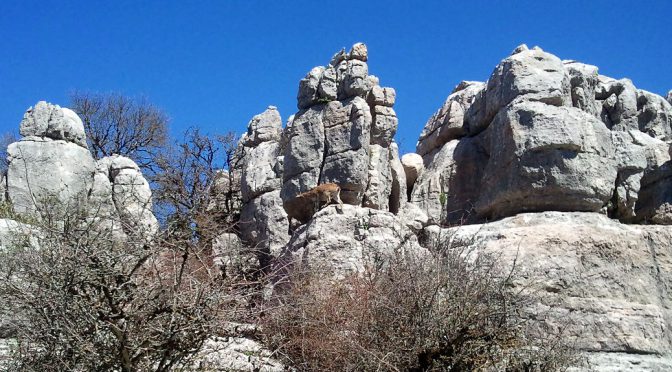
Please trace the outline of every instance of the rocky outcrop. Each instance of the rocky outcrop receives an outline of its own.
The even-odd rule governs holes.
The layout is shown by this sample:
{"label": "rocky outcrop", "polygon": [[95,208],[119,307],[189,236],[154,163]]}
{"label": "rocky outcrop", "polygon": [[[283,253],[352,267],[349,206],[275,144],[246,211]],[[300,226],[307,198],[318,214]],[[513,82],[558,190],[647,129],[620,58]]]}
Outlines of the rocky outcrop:
{"label": "rocky outcrop", "polygon": [[240,187],[242,199],[242,206],[239,227],[243,241],[248,245],[255,248],[263,265],[267,263],[270,255],[276,256],[289,239],[289,222],[280,197],[280,189],[282,185],[283,165],[281,145],[282,121],[280,115],[275,107],[271,106],[267,110],[253,118],[248,125],[248,130],[238,143],[242,153]]}
{"label": "rocky outcrop", "polygon": [[407,250],[424,251],[419,245],[416,236],[399,217],[390,212],[345,204],[341,213],[335,205],[329,206],[316,213],[310,222],[299,227],[286,247],[278,264],[281,268],[286,267],[288,262],[298,265],[309,265],[328,275],[339,277],[363,271],[363,265],[383,262],[387,256]]}
{"label": "rocky outcrop", "polygon": [[411,201],[427,212],[431,223],[440,224],[472,223],[533,211],[601,211],[628,222],[671,223],[671,195],[667,192],[670,133],[672,129],[672,106],[660,96],[638,89],[627,79],[616,80],[598,74],[596,67],[573,61],[563,61],[537,47],[530,49],[522,45],[495,68],[487,83],[463,82],[456,87],[438,112],[427,122],[418,142],[417,151],[422,156],[426,168],[412,187]]}
{"label": "rocky outcrop", "polygon": [[7,183],[7,197],[17,213],[36,213],[46,203],[58,202],[67,205],[72,202],[85,200],[92,185],[92,179],[95,169],[95,162],[86,146],[84,129],[81,120],[70,110],[41,101],[27,110],[20,126],[20,132],[23,136],[20,141],[10,144],[7,150],[8,158]]}
{"label": "rocky outcrop", "polygon": [[118,237],[128,233],[143,239],[153,235],[158,229],[158,223],[152,212],[151,191],[138,166],[130,159],[120,156],[113,156],[95,161],[87,148],[83,123],[73,111],[41,101],[27,110],[21,123],[20,131],[23,136],[18,142],[10,144],[7,150],[9,163],[6,178],[6,195],[15,212],[39,217],[43,209],[58,206],[60,212],[74,211],[83,207],[89,208],[91,216],[98,219]]}
{"label": "rocky outcrop", "polygon": [[443,229],[434,226],[426,229],[428,243],[439,240],[450,242],[452,248],[465,247],[469,250],[494,254],[505,268],[515,265],[514,288],[525,288],[535,294],[537,301],[529,305],[526,315],[553,329],[564,328],[563,339],[575,341],[578,348],[586,353],[595,366],[615,370],[647,370],[647,366],[661,370],[672,368],[672,337],[670,333],[672,318],[670,307],[672,299],[668,290],[672,276],[672,249],[669,242],[672,238],[672,228],[665,226],[624,225],[606,216],[594,213],[580,213],[545,212],[519,215],[484,225],[479,224]]}
{"label": "rocky outcrop", "polygon": [[288,125],[284,134],[287,144],[284,150],[284,169],[281,195],[285,209],[290,217],[306,223],[313,211],[297,195],[323,183],[337,183],[341,188],[341,199],[348,204],[398,212],[403,202],[401,187],[405,187],[405,175],[400,172],[398,151],[393,141],[398,125],[396,114],[392,108],[396,100],[395,89],[380,87],[377,77],[368,74],[368,51],[364,44],[358,43],[347,53],[343,50],[334,56],[328,66],[322,66],[312,69],[300,83],[297,98],[299,111]]}
{"label": "rocky outcrop", "polygon": [[110,222],[118,224],[127,235],[139,238],[151,237],[157,233],[159,228],[158,222],[152,211],[151,189],[136,163],[130,159],[122,156],[115,155],[100,159],[97,164],[93,185],[89,198],[91,207],[98,207],[97,214],[107,217]]}

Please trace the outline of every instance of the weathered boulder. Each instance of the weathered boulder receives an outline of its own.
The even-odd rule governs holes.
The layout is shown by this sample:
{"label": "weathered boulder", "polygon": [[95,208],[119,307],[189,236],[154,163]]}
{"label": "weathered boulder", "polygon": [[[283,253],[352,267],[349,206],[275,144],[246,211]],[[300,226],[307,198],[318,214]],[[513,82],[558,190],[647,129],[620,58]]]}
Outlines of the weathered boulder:
{"label": "weathered boulder", "polygon": [[442,106],[427,122],[421,133],[417,143],[416,150],[419,155],[423,156],[453,139],[460,138],[467,134],[467,129],[465,126],[465,113],[473,103],[477,95],[484,90],[486,84],[479,82],[463,81],[455,87]]}
{"label": "weathered boulder", "polygon": [[592,115],[600,117],[601,108],[595,103],[595,94],[598,83],[598,67],[573,61],[563,61],[564,67],[569,75],[570,79],[572,105]]}
{"label": "weathered boulder", "polygon": [[663,140],[668,141],[672,140],[672,105],[661,96],[642,90],[637,90],[637,107],[638,111],[637,120],[639,130],[648,134],[652,137]]}
{"label": "weathered boulder", "polygon": [[502,265],[510,267],[515,264],[513,288],[529,288],[535,299],[528,308],[526,315],[553,329],[564,329],[563,339],[576,340],[576,346],[585,352],[591,361],[604,370],[631,370],[646,366],[664,366],[666,370],[672,367],[672,338],[669,331],[672,325],[671,296],[668,289],[672,283],[672,228],[665,226],[649,226],[625,225],[596,213],[579,213],[546,212],[530,214],[521,214],[488,224],[464,226],[447,229],[432,228],[426,230],[429,234],[427,241],[447,240],[454,246],[495,254]]}
{"label": "weathered boulder", "polygon": [[289,239],[289,222],[280,197],[280,190],[275,190],[263,194],[255,198],[244,204],[241,214],[239,226],[243,240],[249,245],[254,247],[263,265],[268,262],[268,255],[277,256],[282,248]]}
{"label": "weathered boulder", "polygon": [[416,181],[424,169],[424,165],[422,157],[416,153],[406,153],[401,158],[401,162],[403,166],[405,174],[407,185],[407,191],[409,195],[408,199],[410,200],[410,194],[412,191]]}
{"label": "weathered boulder", "polygon": [[602,108],[600,114],[603,122],[610,128],[617,130],[639,129],[637,114],[637,91],[635,87],[629,79],[616,80],[599,74],[598,79],[598,85],[595,96],[597,102],[601,103]]}
{"label": "weathered boulder", "polygon": [[278,263],[282,267],[291,263],[297,265],[307,265],[324,270],[325,274],[340,277],[353,273],[361,272],[365,264],[384,260],[385,255],[389,255],[406,250],[424,251],[418,244],[415,234],[396,216],[389,212],[345,204],[340,214],[336,205],[325,207],[314,215],[310,223],[302,225],[293,235]]}
{"label": "weathered boulder", "polygon": [[452,93],[441,108],[430,118],[418,140],[417,151],[423,158],[425,170],[412,188],[410,200],[427,213],[431,224],[471,223],[508,216],[525,211],[604,211],[625,222],[672,223],[672,195],[668,195],[669,142],[672,138],[672,106],[660,96],[638,89],[627,79],[617,80],[598,74],[597,67],[573,61],[564,61],[538,48],[528,49],[523,44],[497,66],[486,84],[463,82]]}
{"label": "weathered boulder", "polygon": [[8,199],[17,213],[25,213],[34,214],[47,204],[59,203],[67,205],[85,200],[88,192],[91,188],[95,166],[95,162],[89,151],[80,145],[62,140],[55,140],[48,137],[27,136],[16,142],[9,145],[8,150],[7,193]]}
{"label": "weathered boulder", "polygon": [[248,124],[247,133],[242,138],[243,145],[249,147],[253,147],[263,142],[274,141],[279,142],[282,130],[282,120],[280,114],[275,106],[269,106],[263,113],[254,116]]}
{"label": "weathered boulder", "polygon": [[411,194],[410,201],[427,214],[430,224],[459,224],[476,222],[480,220],[475,211],[475,206],[481,192],[486,191],[481,186],[485,166],[489,160],[482,142],[482,136],[478,137],[466,137],[459,140],[452,140],[440,148],[425,156],[424,162],[428,165],[423,170],[414,185]]}
{"label": "weathered boulder", "polygon": [[521,96],[530,101],[537,101],[556,106],[571,106],[570,80],[569,75],[563,67],[562,61],[554,55],[545,52],[538,48],[534,48],[530,50],[523,50],[506,58],[497,66],[488,80],[486,88],[478,93],[474,99],[474,102],[465,113],[465,119],[468,135],[475,135],[481,132],[488,126],[499,110],[507,105],[517,97]]}
{"label": "weathered boulder", "polygon": [[44,101],[39,101],[34,107],[30,107],[26,112],[20,125],[20,134],[25,137],[43,137],[71,142],[83,147],[87,149],[86,136],[83,124],[81,120],[76,113],[69,109],[48,103]]}
{"label": "weathered boulder", "polygon": [[111,197],[115,208],[122,222],[122,226],[128,236],[147,238],[153,236],[158,232],[159,226],[158,222],[152,211],[152,193],[149,184],[135,162],[127,157],[115,155],[98,160],[98,169],[107,169],[111,192]]}

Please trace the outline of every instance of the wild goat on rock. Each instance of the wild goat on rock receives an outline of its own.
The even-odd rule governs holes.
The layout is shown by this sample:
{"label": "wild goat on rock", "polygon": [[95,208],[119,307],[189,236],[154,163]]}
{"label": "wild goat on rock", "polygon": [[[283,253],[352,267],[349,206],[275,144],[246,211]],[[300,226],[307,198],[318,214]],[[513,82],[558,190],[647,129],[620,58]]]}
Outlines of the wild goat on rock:
{"label": "wild goat on rock", "polygon": [[297,195],[297,197],[312,202],[314,206],[313,213],[316,213],[318,210],[334,201],[338,203],[339,212],[342,211],[343,203],[340,197],[340,186],[334,183],[326,183],[317,186],[306,192]]}

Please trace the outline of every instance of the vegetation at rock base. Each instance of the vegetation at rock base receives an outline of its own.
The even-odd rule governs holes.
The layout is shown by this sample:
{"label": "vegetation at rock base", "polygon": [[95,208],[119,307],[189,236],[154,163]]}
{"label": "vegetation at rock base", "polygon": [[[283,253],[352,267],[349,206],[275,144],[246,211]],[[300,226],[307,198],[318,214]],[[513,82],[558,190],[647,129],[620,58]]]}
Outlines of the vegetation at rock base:
{"label": "vegetation at rock base", "polygon": [[372,262],[363,273],[336,279],[316,268],[300,269],[291,274],[281,294],[264,309],[261,319],[266,343],[288,364],[305,371],[464,371],[487,370],[516,371],[558,371],[580,362],[569,340],[563,340],[561,333],[542,328],[523,317],[523,308],[534,300],[532,293],[524,289],[514,289],[511,284],[516,275],[515,268],[498,266],[496,256],[451,247],[443,242],[433,255],[398,253],[387,261]]}
{"label": "vegetation at rock base", "polygon": [[167,230],[153,238],[129,235],[129,240],[121,241],[104,225],[105,221],[88,212],[92,209],[85,205],[76,212],[63,213],[62,206],[55,205],[53,210],[42,214],[40,220],[8,249],[0,252],[0,294],[3,314],[10,317],[17,348],[9,370],[26,371],[91,371],[95,370],[146,371],[169,371],[198,350],[204,341],[219,330],[224,321],[237,318],[236,287],[222,280],[213,265],[209,249],[176,230]]}

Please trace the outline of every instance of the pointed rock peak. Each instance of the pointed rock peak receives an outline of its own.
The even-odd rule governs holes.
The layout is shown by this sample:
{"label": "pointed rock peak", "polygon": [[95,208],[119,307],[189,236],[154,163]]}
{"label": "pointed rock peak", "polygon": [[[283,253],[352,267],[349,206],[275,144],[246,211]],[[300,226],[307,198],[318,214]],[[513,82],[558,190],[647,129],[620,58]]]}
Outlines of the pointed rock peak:
{"label": "pointed rock peak", "polygon": [[542,48],[538,46],[534,46],[532,49],[532,50],[537,51],[543,52],[543,49]]}
{"label": "pointed rock peak", "polygon": [[672,105],[672,90],[670,90],[667,94],[666,100]]}
{"label": "pointed rock peak", "polygon": [[368,53],[367,46],[363,43],[360,42],[353,45],[348,55],[350,59],[355,59],[360,60],[366,62],[368,59]]}
{"label": "pointed rock peak", "polygon": [[517,54],[521,52],[529,50],[528,46],[526,44],[522,44],[518,46],[512,51],[511,55]]}
{"label": "pointed rock peak", "polygon": [[282,120],[278,110],[275,106],[269,106],[266,110],[260,114],[254,116],[248,124],[248,131],[241,140],[245,146],[255,146],[262,142],[271,141],[279,141],[282,128]]}
{"label": "pointed rock peak", "polygon": [[469,87],[474,85],[478,85],[480,86],[484,84],[485,83],[474,81],[461,81],[453,90],[451,93],[452,94],[456,92],[461,91]]}
{"label": "pointed rock peak", "polygon": [[340,51],[335,54],[334,55],[331,60],[330,63],[331,66],[336,66],[342,61],[347,59],[347,53],[345,52],[345,48],[342,48]]}

